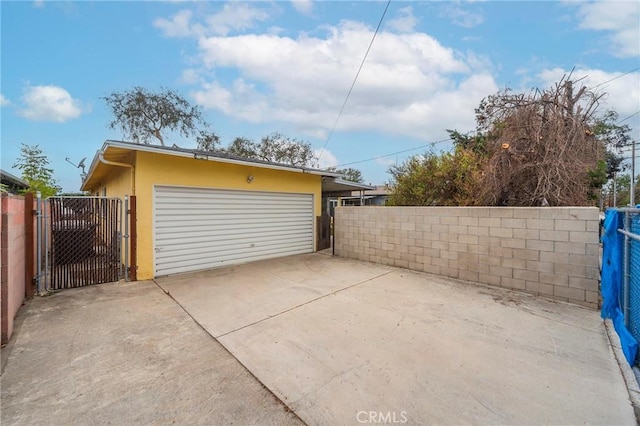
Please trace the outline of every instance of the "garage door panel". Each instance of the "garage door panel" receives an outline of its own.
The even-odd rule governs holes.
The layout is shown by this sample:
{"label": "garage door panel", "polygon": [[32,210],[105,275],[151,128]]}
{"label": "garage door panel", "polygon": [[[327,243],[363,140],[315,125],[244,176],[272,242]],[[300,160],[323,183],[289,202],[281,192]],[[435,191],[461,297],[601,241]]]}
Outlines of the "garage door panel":
{"label": "garage door panel", "polygon": [[219,257],[213,257],[208,254],[201,255],[195,258],[191,256],[179,258],[171,258],[162,263],[161,267],[157,271],[158,276],[208,269],[266,259],[291,255],[309,253],[307,246],[302,246],[298,248],[289,247],[284,254],[273,254],[272,248],[266,248],[263,250],[256,250],[252,253],[240,252],[223,252]]}
{"label": "garage door panel", "polygon": [[[199,217],[186,214],[182,217],[175,215],[169,218],[163,217],[159,217],[156,222],[159,230],[162,227],[174,227],[178,225],[184,228],[187,228],[194,225],[198,226],[207,225],[214,223],[219,226],[226,226],[235,225],[238,227],[246,225],[250,226],[262,224],[263,220],[264,214],[259,215],[242,213],[240,210],[232,214],[216,216],[212,215],[205,217],[201,216]],[[300,217],[300,213],[297,215],[291,214],[287,215],[279,214],[270,216],[270,223],[279,223],[284,224],[293,223],[308,222]]]}
{"label": "garage door panel", "polygon": [[159,186],[155,188],[154,222],[155,240],[155,275],[159,276],[211,268],[282,256],[313,252],[313,196],[309,194],[295,194],[221,190],[217,189],[165,187]]}
{"label": "garage door panel", "polygon": [[290,251],[297,252],[308,248],[304,241],[298,241],[296,242],[285,242],[257,245],[248,250],[241,245],[235,245],[231,244],[204,251],[199,251],[197,254],[191,253],[186,250],[176,250],[169,253],[160,251],[157,255],[157,259],[162,261],[167,264],[173,263],[175,264],[192,262],[197,263],[198,260],[205,259],[209,261],[214,258],[216,262],[220,262],[227,258],[236,258],[243,255],[250,256],[269,252],[275,249],[280,249],[289,253]]}
{"label": "garage door panel", "polygon": [[[286,231],[278,232],[258,232],[240,236],[232,232],[224,234],[220,234],[214,235],[219,246],[231,242],[238,244],[245,244],[248,248],[250,244],[274,241],[278,237],[284,238],[288,241],[293,241],[299,237],[307,241],[309,237],[294,229],[287,229]],[[193,235],[173,234],[172,238],[166,237],[159,241],[160,244],[170,244],[172,250],[187,248],[191,247],[196,248],[206,248],[211,246],[211,235],[191,234]]]}
{"label": "garage door panel", "polygon": [[[279,223],[275,223],[270,227],[262,226],[255,224],[244,224],[238,225],[234,224],[224,225],[208,226],[206,222],[193,222],[190,227],[186,226],[170,227],[171,226],[159,227],[156,230],[162,233],[161,237],[156,241],[159,242],[165,237],[172,238],[182,235],[209,235],[213,237],[230,233],[242,234],[255,232],[285,232],[289,230],[293,230],[298,231],[303,230],[309,230],[309,225],[302,223],[295,223],[289,224],[285,222]],[[194,231],[194,228],[202,228],[202,232]]]}

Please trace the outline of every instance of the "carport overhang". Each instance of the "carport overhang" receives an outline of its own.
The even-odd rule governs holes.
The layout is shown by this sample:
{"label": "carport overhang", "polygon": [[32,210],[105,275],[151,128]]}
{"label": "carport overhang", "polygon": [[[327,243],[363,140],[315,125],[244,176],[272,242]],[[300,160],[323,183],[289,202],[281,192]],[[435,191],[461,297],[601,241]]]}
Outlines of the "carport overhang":
{"label": "carport overhang", "polygon": [[352,191],[363,191],[376,189],[374,186],[362,184],[345,180],[338,177],[323,176],[322,181],[322,197],[343,197],[352,196]]}

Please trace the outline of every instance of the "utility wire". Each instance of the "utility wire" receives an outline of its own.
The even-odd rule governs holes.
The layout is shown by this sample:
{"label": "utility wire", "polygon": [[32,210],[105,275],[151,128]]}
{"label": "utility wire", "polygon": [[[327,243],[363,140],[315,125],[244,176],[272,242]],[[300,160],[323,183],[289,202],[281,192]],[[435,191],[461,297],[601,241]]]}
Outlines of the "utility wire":
{"label": "utility wire", "polygon": [[[392,156],[403,153],[409,152],[428,147],[435,144],[447,142],[453,140],[449,138],[433,142],[413,148],[399,151],[366,159],[341,164],[335,167],[341,167],[372,161],[383,158]],[[640,67],[637,67],[625,73],[608,80],[590,88],[589,90],[591,90],[627,75],[639,70],[640,70]],[[640,110],[618,121],[616,124],[617,125],[639,114],[640,114]],[[355,79],[347,96],[347,100],[355,82]],[[529,125],[522,125],[521,128],[529,127]],[[346,99],[343,105],[343,110],[346,103]],[[337,118],[334,124],[334,129],[337,122]],[[338,117],[338,119],[342,112],[342,108]],[[327,143],[329,139],[328,138],[325,144],[325,148]],[[635,133],[639,130],[631,132]],[[333,128],[331,132],[333,134]],[[389,3],[387,3],[388,8]],[[372,46],[370,44],[369,48]],[[359,69],[358,73],[361,71]],[[386,8],[385,11],[386,14]],[[357,80],[357,74],[356,77]],[[323,149],[324,152],[324,146]]]}
{"label": "utility wire", "polygon": [[433,142],[413,148],[403,150],[387,154],[374,157],[367,159],[346,163],[341,164],[335,167],[341,167],[371,161],[400,154],[421,149],[423,149],[436,144],[448,142],[454,140],[450,138],[445,139]]}
{"label": "utility wire", "polygon": [[350,96],[354,87],[365,62],[375,39],[378,33],[384,18],[386,14],[390,4],[391,0],[388,0],[386,6],[375,31],[368,47],[353,81],[350,87],[340,110],[335,120],[327,138],[318,156],[318,162],[319,162],[331,137],[334,132],[338,122],[342,114]]}
{"label": "utility wire", "polygon": [[640,70],[640,67],[637,67],[627,72],[613,78],[604,82],[598,84],[588,89],[588,90],[592,90],[596,88],[609,83],[620,78],[639,70]]}
{"label": "utility wire", "polygon": [[628,116],[623,119],[619,120],[617,124],[619,124],[639,114],[640,114],[640,110]]}

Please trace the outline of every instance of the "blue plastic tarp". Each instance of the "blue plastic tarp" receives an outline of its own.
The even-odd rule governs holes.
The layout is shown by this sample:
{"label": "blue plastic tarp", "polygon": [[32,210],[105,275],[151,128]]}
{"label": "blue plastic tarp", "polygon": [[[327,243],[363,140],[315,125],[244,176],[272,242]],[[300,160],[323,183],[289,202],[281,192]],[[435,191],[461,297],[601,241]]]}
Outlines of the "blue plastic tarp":
{"label": "blue plastic tarp", "polygon": [[624,237],[617,230],[624,227],[624,214],[616,210],[610,209],[605,212],[604,233],[602,237],[603,247],[603,254],[601,284],[601,290],[603,301],[601,315],[603,319],[611,319],[615,329],[620,339],[623,352],[630,365],[635,364],[638,347],[638,341],[634,338],[625,325],[621,304],[623,287],[623,251]]}

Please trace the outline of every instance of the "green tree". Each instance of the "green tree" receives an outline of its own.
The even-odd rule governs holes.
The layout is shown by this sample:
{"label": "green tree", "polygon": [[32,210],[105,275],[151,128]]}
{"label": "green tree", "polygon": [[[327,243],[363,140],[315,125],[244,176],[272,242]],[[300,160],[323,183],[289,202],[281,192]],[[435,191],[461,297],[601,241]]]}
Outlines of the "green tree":
{"label": "green tree", "polygon": [[350,168],[338,169],[335,167],[329,167],[328,170],[339,173],[343,175],[345,180],[358,183],[364,183],[364,179],[360,170],[354,168]]}
{"label": "green tree", "polygon": [[284,136],[276,132],[262,138],[259,143],[254,142],[246,138],[238,137],[223,151],[241,157],[301,167],[315,167],[317,161],[310,143]]}
{"label": "green tree", "polygon": [[200,130],[196,138],[197,146],[198,150],[210,152],[216,151],[219,144],[220,140],[219,136],[214,132],[210,131]]}
{"label": "green tree", "polygon": [[487,153],[487,136],[481,133],[477,133],[474,137],[468,134],[463,134],[456,130],[447,129],[447,130],[455,148],[460,148],[470,150],[476,154],[480,156],[485,156]]}
{"label": "green tree", "polygon": [[45,198],[56,195],[61,189],[57,182],[53,177],[53,170],[49,166],[49,160],[38,145],[33,146],[24,144],[21,144],[21,154],[13,166],[21,171],[22,179],[28,183],[29,187],[26,192],[30,192],[35,193],[40,192],[42,197]]}
{"label": "green tree", "polygon": [[452,152],[437,154],[432,152],[412,157],[401,164],[392,166],[389,170],[392,180],[389,185],[391,192],[389,204],[399,206],[440,206],[473,205],[477,203],[476,197],[481,179],[481,169],[482,161],[477,154],[470,150],[459,147]]}
{"label": "green tree", "polygon": [[[627,173],[615,176],[615,186],[613,179],[609,180],[603,189],[603,195],[605,200],[605,204],[610,207],[613,207],[613,200],[614,188],[616,195],[616,205],[617,207],[629,205],[630,199],[630,187],[631,175]],[[634,199],[636,203],[640,203],[640,174],[636,179],[634,190],[635,195]]]}
{"label": "green tree", "polygon": [[623,157],[615,152],[624,147],[630,145],[631,141],[630,133],[631,129],[629,125],[621,125],[617,123],[619,117],[616,111],[609,110],[601,117],[597,119],[591,129],[587,130],[588,135],[592,136],[602,144],[605,151],[605,159],[607,167],[607,175],[608,179],[612,178],[614,174],[624,170],[623,161]]}
{"label": "green tree", "polygon": [[153,92],[141,87],[137,86],[132,89],[122,92],[114,92],[103,98],[112,111],[113,118],[108,127],[121,129],[126,138],[130,138],[133,142],[149,144],[154,141],[165,147],[166,132],[175,132],[184,137],[198,137],[199,147],[212,151],[218,141],[217,136],[208,129],[209,125],[203,118],[202,112],[198,106],[192,106],[187,100],[174,90],[162,89],[158,92]]}

